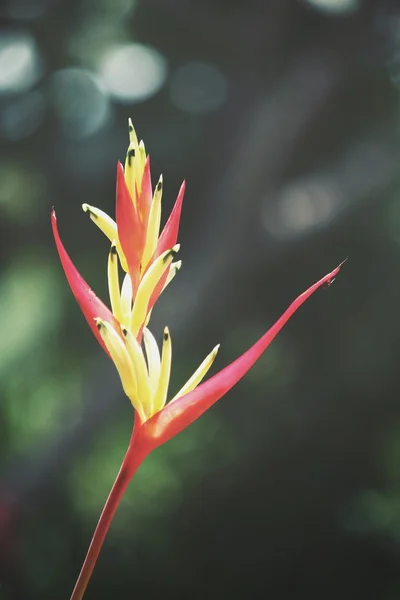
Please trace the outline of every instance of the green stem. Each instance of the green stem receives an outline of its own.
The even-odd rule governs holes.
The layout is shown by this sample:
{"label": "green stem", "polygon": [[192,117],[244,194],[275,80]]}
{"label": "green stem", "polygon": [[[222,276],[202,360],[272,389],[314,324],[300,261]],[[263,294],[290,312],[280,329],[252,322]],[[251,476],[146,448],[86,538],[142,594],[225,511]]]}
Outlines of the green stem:
{"label": "green stem", "polygon": [[117,476],[103,509],[94,533],[84,562],[80,573],[71,596],[70,600],[82,600],[102,547],[105,538],[121,499],[130,481],[147,454],[136,447],[132,439]]}

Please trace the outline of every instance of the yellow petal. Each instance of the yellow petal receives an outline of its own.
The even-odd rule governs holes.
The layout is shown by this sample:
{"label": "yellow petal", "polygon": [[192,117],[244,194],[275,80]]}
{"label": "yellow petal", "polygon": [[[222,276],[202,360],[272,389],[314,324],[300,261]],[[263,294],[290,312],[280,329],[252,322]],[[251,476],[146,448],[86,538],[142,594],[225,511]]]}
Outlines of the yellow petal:
{"label": "yellow petal", "polygon": [[167,250],[157,258],[145,274],[140,283],[138,289],[134,303],[130,328],[133,334],[136,335],[147,317],[147,307],[151,296],[157,284],[165,271],[171,263],[181,245],[177,244],[170,250]]}
{"label": "yellow petal", "polygon": [[121,303],[119,282],[118,263],[117,252],[115,240],[112,243],[108,259],[108,283],[111,306],[112,311],[117,320],[120,322],[121,320],[120,303]]}
{"label": "yellow petal", "polygon": [[160,177],[154,193],[149,215],[148,225],[145,246],[142,261],[143,267],[145,268],[150,260],[156,248],[158,240],[160,227],[161,215],[161,204],[163,184],[162,174]]}
{"label": "yellow petal", "polygon": [[84,203],[82,206],[83,210],[88,213],[91,219],[108,238],[111,241],[116,240],[116,245],[122,268],[127,272],[128,269],[125,257],[119,242],[118,235],[117,226],[114,220],[101,210]]}
{"label": "yellow petal", "polygon": [[161,362],[161,366],[159,382],[153,402],[153,413],[157,412],[164,406],[166,401],[169,383],[171,366],[172,352],[171,338],[169,333],[168,326],[164,330],[162,351]]}
{"label": "yellow petal", "polygon": [[132,308],[132,285],[130,275],[127,273],[124,278],[121,290],[120,303],[120,313],[121,317],[120,322],[128,323],[130,321]]}
{"label": "yellow petal", "polygon": [[125,338],[125,344],[133,365],[136,377],[138,396],[138,400],[141,404],[143,408],[143,412],[148,416],[151,414],[152,406],[152,395],[150,387],[146,363],[142,349],[135,337],[132,334],[126,327],[122,327],[122,332]]}
{"label": "yellow petal", "polygon": [[141,183],[143,172],[145,166],[146,160],[146,154],[145,145],[143,141],[144,140],[141,140],[138,147],[139,152],[140,162],[141,169],[139,182]]}
{"label": "yellow petal", "polygon": [[137,148],[139,144],[138,145],[138,140],[131,118],[129,118],[128,121],[129,133],[130,143],[131,143]]}
{"label": "yellow petal", "polygon": [[138,147],[131,142],[129,145],[126,156],[124,168],[124,173],[126,184],[130,194],[132,200],[136,205],[136,193],[137,171],[139,167],[140,163],[140,158],[138,159],[137,155],[138,151]]}
{"label": "yellow petal", "polygon": [[218,344],[212,351],[203,361],[198,368],[186,383],[179,391],[174,397],[171,402],[193,390],[201,381],[207,373],[214,361],[218,352],[220,345]]}
{"label": "yellow petal", "polygon": [[143,331],[143,336],[146,353],[150,385],[153,397],[157,390],[160,376],[161,364],[161,360],[158,345],[153,335],[150,330],[145,327]]}
{"label": "yellow petal", "polygon": [[181,260],[171,264],[171,267],[169,272],[164,286],[162,291],[166,290],[165,289],[173,279],[182,266],[182,262]]}
{"label": "yellow petal", "polygon": [[122,385],[125,392],[132,404],[139,414],[142,421],[145,420],[145,415],[138,397],[138,391],[135,372],[133,364],[127,349],[121,337],[113,328],[110,324],[97,317],[95,321],[100,333],[120,376]]}

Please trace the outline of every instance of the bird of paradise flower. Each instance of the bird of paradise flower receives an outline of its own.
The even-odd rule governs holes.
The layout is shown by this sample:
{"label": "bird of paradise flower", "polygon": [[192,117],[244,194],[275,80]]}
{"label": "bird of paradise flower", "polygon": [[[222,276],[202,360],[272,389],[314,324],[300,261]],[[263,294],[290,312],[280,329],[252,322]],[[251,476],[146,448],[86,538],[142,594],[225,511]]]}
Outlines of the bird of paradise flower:
{"label": "bird of paradise flower", "polygon": [[[83,209],[111,242],[107,270],[111,310],[97,297],[75,267],[65,249],[59,235],[55,210],[51,214],[52,227],[59,256],[70,287],[88,323],[99,343],[115,364],[124,390],[134,408],[134,422],[131,439],[120,469],[100,517],[79,576],[71,596],[71,600],[82,600],[109,527],[125,490],[139,466],[152,450],[168,441],[192,423],[235,385],[258,359],[296,310],[322,285],[331,283],[341,268],[342,263],[296,298],[274,325],[249,349],[229,365],[205,382],[201,383],[216,358],[219,346],[215,347],[174,397],[167,402],[171,365],[172,349],[170,331],[165,327],[161,352],[155,338],[148,327],[153,307],[164,290],[174,278],[181,266],[181,261],[174,261],[179,249],[177,240],[185,183],[181,187],[169,218],[160,234],[163,180],[161,175],[153,193],[149,159],[143,141],[139,142],[131,120],[129,120],[130,141],[124,167],[118,161],[116,195],[116,221],[99,209],[84,203]],[[125,274],[121,286],[119,281],[120,265]]]}

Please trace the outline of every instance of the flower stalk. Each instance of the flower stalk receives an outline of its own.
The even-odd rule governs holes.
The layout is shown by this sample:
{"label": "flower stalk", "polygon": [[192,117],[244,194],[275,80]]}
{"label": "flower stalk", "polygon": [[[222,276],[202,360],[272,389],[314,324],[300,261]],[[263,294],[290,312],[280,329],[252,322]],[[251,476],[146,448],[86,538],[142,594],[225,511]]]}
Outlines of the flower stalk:
{"label": "flower stalk", "polygon": [[70,600],[82,600],[110,526],[116,511],[129,483],[140,466],[146,457],[148,453],[145,448],[140,448],[138,444],[135,444],[135,429],[134,427],[131,440],[117,476],[106,501],[93,535],[87,554],[74,588]]}

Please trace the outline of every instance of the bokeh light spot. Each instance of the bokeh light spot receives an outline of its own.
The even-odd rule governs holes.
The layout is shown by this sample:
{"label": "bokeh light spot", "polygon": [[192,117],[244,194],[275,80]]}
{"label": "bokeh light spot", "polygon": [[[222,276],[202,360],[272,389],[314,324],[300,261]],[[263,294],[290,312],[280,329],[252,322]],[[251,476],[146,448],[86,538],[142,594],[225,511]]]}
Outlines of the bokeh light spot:
{"label": "bokeh light spot", "polygon": [[91,135],[99,131],[107,122],[110,116],[109,101],[97,77],[89,71],[79,68],[65,68],[54,73],[51,80],[51,96],[55,112],[61,123],[61,128],[68,137],[80,139]]}
{"label": "bokeh light spot", "polygon": [[0,93],[13,93],[26,91],[34,85],[42,74],[42,61],[35,42],[32,36],[27,33],[2,33],[0,36]]}
{"label": "bokeh light spot", "polygon": [[[3,333],[0,337],[0,375],[4,375],[11,368],[21,369],[21,365],[27,359],[31,360],[32,355],[40,344],[45,342],[46,335],[53,331],[61,315],[61,298],[59,292],[59,278],[55,276],[55,266],[45,263],[28,259],[24,261],[14,261],[4,273],[0,285],[0,329]],[[42,310],[45,305],[47,310]]]}
{"label": "bokeh light spot", "polygon": [[323,11],[337,14],[344,13],[353,12],[359,8],[359,4],[358,0],[306,0],[309,4]]}
{"label": "bokeh light spot", "polygon": [[81,21],[77,26],[72,34],[68,39],[68,52],[73,61],[85,66],[87,68],[97,70],[99,62],[99,57],[102,57],[109,47],[117,45],[125,42],[125,33],[118,23],[114,21],[98,19],[100,20]]}
{"label": "bokeh light spot", "polygon": [[154,48],[135,43],[112,46],[103,54],[99,64],[99,74],[106,89],[112,97],[122,103],[139,102],[153,96],[164,84],[167,74],[167,66],[165,58]]}
{"label": "bokeh light spot", "polygon": [[272,236],[279,238],[289,238],[304,234],[329,222],[337,210],[338,200],[336,191],[315,181],[304,184],[289,186],[283,190],[275,206],[265,206],[262,217],[263,225]]}

